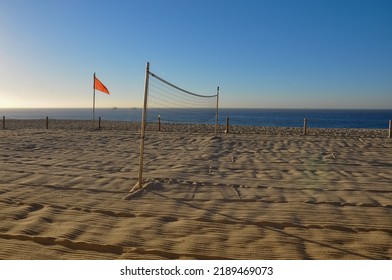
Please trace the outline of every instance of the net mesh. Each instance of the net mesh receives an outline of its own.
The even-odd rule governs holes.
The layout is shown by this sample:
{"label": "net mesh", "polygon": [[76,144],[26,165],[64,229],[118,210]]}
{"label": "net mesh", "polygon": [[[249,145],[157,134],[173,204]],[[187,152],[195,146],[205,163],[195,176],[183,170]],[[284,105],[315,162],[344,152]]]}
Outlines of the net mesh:
{"label": "net mesh", "polygon": [[147,108],[147,123],[157,123],[159,121],[162,125],[167,124],[215,124],[217,112],[217,94],[211,95],[206,95],[196,94],[181,88],[169,82],[150,72]]}

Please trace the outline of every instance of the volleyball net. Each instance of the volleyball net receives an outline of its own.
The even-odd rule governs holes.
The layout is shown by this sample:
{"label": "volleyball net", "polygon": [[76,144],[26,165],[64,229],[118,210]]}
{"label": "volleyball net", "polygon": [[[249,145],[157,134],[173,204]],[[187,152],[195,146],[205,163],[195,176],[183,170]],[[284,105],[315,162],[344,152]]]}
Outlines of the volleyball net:
{"label": "volleyball net", "polygon": [[148,126],[160,130],[164,127],[165,124],[204,124],[212,126],[215,124],[215,129],[217,129],[218,119],[218,104],[219,88],[216,94],[205,95],[191,92],[173,84],[153,73],[148,70],[146,80],[147,94],[145,95],[146,101],[146,105],[144,109],[146,112],[146,118],[145,120]]}
{"label": "volleyball net", "polygon": [[135,191],[142,188],[143,176],[144,143],[146,132],[146,127],[151,124],[156,124],[159,131],[162,124],[172,123],[177,124],[205,124],[215,126],[215,135],[218,131],[219,109],[219,88],[218,86],[216,94],[204,95],[191,92],[171,83],[155,74],[150,71],[150,64],[147,63],[145,78],[144,97],[141,130],[140,150],[139,177],[137,185],[131,191]]}

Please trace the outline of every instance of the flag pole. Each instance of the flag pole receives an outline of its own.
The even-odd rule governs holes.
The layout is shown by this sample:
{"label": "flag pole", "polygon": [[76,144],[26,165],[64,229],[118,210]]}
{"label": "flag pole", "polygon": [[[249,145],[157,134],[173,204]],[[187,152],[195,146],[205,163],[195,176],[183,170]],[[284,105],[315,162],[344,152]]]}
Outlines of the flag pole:
{"label": "flag pole", "polygon": [[95,84],[96,74],[94,71],[93,80],[93,120],[92,124],[94,130],[95,127]]}

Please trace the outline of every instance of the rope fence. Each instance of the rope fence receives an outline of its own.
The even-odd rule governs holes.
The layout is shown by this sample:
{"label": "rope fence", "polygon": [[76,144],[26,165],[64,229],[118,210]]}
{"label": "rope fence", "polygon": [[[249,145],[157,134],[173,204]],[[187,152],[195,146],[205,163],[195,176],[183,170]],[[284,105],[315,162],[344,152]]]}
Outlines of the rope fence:
{"label": "rope fence", "polygon": [[55,119],[47,117],[40,119],[9,119],[3,116],[2,121],[2,129],[5,130],[33,129],[54,130],[122,130],[139,131],[140,127],[140,122],[103,120],[101,117],[94,123],[90,120]]}
{"label": "rope fence", "polygon": [[[218,132],[228,134],[247,134],[276,135],[287,136],[291,135],[314,136],[371,137],[383,138],[382,137],[392,138],[392,120],[388,120],[387,129],[342,128],[322,128],[308,127],[312,123],[313,119],[304,118],[302,127],[298,126],[294,127],[255,126],[232,124],[232,118],[226,117],[224,122],[218,126]],[[50,119],[48,116],[43,119],[8,119],[4,115],[2,118],[2,130],[30,129],[63,130],[119,130],[140,131],[140,121],[119,121],[105,120],[100,117],[93,127],[91,120],[69,120]],[[172,123],[162,121],[161,117],[159,114],[154,122],[151,118],[147,124],[146,129],[150,131],[203,133],[207,134],[214,133],[216,128],[214,122],[206,123]]]}

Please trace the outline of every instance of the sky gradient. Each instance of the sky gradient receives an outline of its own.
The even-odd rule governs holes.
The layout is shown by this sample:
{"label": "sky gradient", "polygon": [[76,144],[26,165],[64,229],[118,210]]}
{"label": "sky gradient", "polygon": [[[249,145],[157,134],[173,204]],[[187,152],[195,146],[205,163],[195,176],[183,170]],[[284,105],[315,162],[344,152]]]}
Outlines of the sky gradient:
{"label": "sky gradient", "polygon": [[0,0],[0,108],[92,107],[92,85],[94,72],[110,91],[110,96],[97,92],[96,107],[142,107],[145,69],[147,60],[151,65],[151,71],[180,87],[199,94],[215,94],[216,87],[220,86],[220,107],[276,108],[349,108],[392,109],[392,1],[368,0],[332,0],[304,1],[262,0],[258,1],[188,0],[143,1],[129,0],[92,1],[82,0]]}

